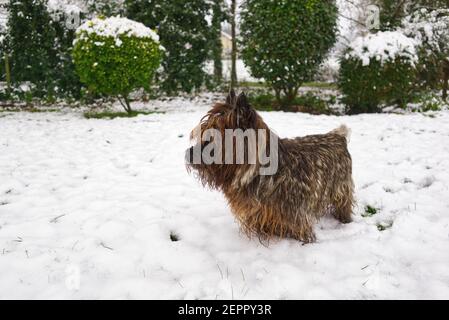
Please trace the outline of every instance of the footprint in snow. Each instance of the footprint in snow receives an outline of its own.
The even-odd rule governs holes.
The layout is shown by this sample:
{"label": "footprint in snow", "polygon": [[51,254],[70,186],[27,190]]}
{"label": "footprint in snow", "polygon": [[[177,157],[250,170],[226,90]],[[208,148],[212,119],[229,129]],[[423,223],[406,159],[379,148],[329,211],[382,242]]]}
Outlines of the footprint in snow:
{"label": "footprint in snow", "polygon": [[418,184],[421,189],[428,188],[436,181],[435,177],[431,176],[427,176],[429,177],[426,177],[422,180]]}
{"label": "footprint in snow", "polygon": [[170,232],[170,239],[172,242],[176,242],[180,241],[180,240],[179,236],[175,233],[174,232]]}

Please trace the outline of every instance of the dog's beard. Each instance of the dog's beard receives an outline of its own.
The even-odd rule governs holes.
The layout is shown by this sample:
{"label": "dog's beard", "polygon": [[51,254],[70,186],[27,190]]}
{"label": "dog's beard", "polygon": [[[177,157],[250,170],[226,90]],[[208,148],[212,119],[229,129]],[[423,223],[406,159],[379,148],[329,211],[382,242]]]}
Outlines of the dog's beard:
{"label": "dog's beard", "polygon": [[204,148],[207,144],[200,145],[198,144],[193,146],[186,150],[185,154],[185,158],[186,168],[189,173],[193,172],[194,176],[201,182],[204,187],[208,187],[214,189],[219,189],[218,181],[217,181],[215,172],[219,172],[216,167],[216,164],[204,164],[202,157],[202,152]]}
{"label": "dog's beard", "polygon": [[187,170],[193,173],[196,179],[200,181],[203,187],[207,187],[214,190],[223,190],[228,183],[227,182],[228,178],[225,176],[230,176],[230,172],[228,169],[227,175],[225,172],[226,170],[224,165],[218,165],[214,164],[210,165],[200,164],[187,164]]}

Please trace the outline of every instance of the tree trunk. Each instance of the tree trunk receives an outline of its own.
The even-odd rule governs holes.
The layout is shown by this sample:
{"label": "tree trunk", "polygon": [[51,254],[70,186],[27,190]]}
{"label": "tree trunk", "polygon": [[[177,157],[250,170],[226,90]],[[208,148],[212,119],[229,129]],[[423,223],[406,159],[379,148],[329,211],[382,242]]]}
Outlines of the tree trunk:
{"label": "tree trunk", "polygon": [[215,85],[219,85],[222,83],[223,73],[223,66],[222,59],[223,47],[221,39],[221,24],[223,15],[222,6],[222,0],[214,0],[213,9],[212,25],[213,31],[213,38],[214,45],[212,51],[213,58],[214,64],[214,77]]}
{"label": "tree trunk", "polygon": [[443,88],[442,96],[443,100],[447,101],[448,93],[449,72],[449,61],[445,61],[443,67],[443,79],[442,90]]}
{"label": "tree trunk", "polygon": [[132,111],[131,107],[130,102],[127,94],[124,98],[125,103],[127,108],[126,109],[129,115]]}
{"label": "tree trunk", "polygon": [[5,53],[4,61],[5,63],[5,74],[7,86],[8,93],[10,93],[11,89],[11,75],[10,71],[9,54],[7,53]]}
{"label": "tree trunk", "polygon": [[290,111],[289,110],[298,94],[299,87],[290,87],[283,89],[285,95],[284,98],[281,98],[281,106],[282,110],[286,111]]}
{"label": "tree trunk", "polygon": [[231,58],[232,62],[231,69],[231,89],[233,89],[238,85],[237,72],[237,66],[236,68],[237,60],[237,49],[236,28],[236,0],[232,0],[231,5],[231,22],[232,44],[232,53]]}
{"label": "tree trunk", "polygon": [[[275,88],[275,94],[276,100],[279,105],[278,110],[287,111],[289,111],[294,101],[297,96],[299,90],[299,86],[295,87],[281,88]],[[282,91],[284,94],[284,96],[282,96]]]}
{"label": "tree trunk", "polygon": [[119,95],[117,97],[120,103],[128,114],[130,114],[132,111],[130,103],[128,96],[129,95],[123,95],[123,102]]}
{"label": "tree trunk", "polygon": [[282,108],[282,104],[281,89],[277,88],[273,89],[275,90],[275,94],[276,100],[279,105],[279,106],[276,107],[277,110],[281,110]]}

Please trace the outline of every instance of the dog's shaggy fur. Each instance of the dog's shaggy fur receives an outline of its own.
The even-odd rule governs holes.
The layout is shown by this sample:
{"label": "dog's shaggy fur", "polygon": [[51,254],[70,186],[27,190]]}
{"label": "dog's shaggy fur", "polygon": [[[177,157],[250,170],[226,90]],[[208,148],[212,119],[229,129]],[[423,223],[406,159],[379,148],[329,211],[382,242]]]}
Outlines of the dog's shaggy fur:
{"label": "dog's shaggy fur", "polygon": [[[271,176],[259,175],[260,164],[213,164],[207,165],[203,163],[197,164],[187,163],[188,170],[194,170],[204,185],[223,191],[232,210],[247,235],[255,235],[264,240],[269,240],[274,237],[293,238],[307,243],[315,241],[313,226],[316,221],[327,213],[332,213],[334,217],[343,223],[350,223],[354,203],[353,196],[352,163],[347,147],[349,131],[347,127],[343,126],[326,134],[286,139],[279,139],[279,165],[277,173]],[[217,103],[205,116],[198,127],[192,131],[191,137],[199,144],[204,144],[201,138],[201,133],[208,129],[218,129],[224,137],[224,129],[269,129],[257,112],[250,106],[244,94],[237,98],[232,91],[225,103]],[[270,153],[270,141],[267,137],[265,152]],[[191,159],[193,148],[189,148],[185,155]]]}

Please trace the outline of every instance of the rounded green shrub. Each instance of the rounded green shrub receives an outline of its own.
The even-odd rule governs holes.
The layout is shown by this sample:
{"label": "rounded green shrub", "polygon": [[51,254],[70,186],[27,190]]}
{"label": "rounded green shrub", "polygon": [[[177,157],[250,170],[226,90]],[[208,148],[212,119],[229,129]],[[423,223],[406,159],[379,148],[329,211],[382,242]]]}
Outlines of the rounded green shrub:
{"label": "rounded green shrub", "polygon": [[346,54],[341,60],[339,79],[338,84],[343,96],[342,101],[346,106],[347,112],[352,114],[378,112],[382,105],[396,105],[403,108],[414,98],[414,83],[416,76],[415,64],[417,59],[414,41],[397,32],[378,32],[378,33],[359,38],[351,44]]}
{"label": "rounded green shrub", "polygon": [[242,58],[254,77],[264,79],[274,90],[279,104],[285,109],[293,103],[299,89],[304,82],[312,80],[316,74],[319,67],[334,44],[336,39],[338,9],[334,0],[325,1],[307,0],[274,1],[270,0],[248,0],[243,3],[241,30]]}
{"label": "rounded green shrub", "polygon": [[87,85],[90,91],[106,95],[117,97],[127,112],[131,113],[129,94],[135,90],[141,88],[149,89],[153,77],[161,62],[163,49],[159,43],[159,39],[156,33],[142,24],[125,18],[112,17],[107,19],[101,18],[96,18],[85,23],[77,29],[74,43],[73,56],[74,62],[81,81]]}

